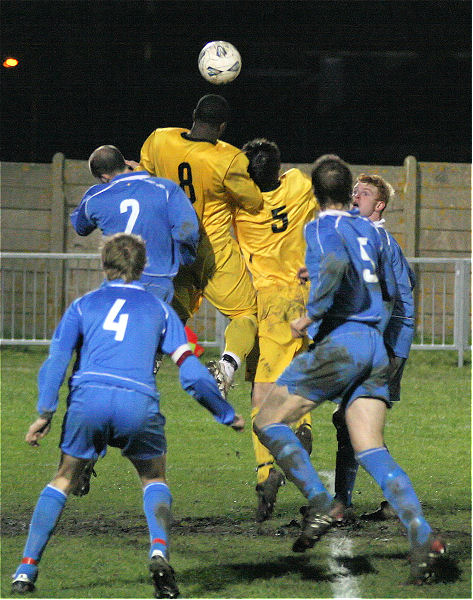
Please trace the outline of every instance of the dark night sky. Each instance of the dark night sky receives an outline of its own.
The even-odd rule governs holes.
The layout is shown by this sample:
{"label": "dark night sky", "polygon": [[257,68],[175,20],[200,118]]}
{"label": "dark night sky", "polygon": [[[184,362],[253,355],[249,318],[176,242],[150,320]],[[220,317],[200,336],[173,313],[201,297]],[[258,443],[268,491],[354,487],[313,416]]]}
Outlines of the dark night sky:
{"label": "dark night sky", "polygon": [[[232,106],[232,118],[224,138],[237,146],[256,136],[266,136],[279,144],[284,162],[311,162],[323,152],[334,151],[353,164],[400,164],[409,153],[424,161],[471,162],[471,2],[371,1],[219,1],[101,0],[89,1],[1,0],[2,55],[14,54],[22,63],[15,69],[2,69],[2,134],[1,161],[49,162],[56,151],[64,152],[67,158],[86,159],[95,147],[104,143],[116,144],[128,158],[138,159],[142,142],[153,129],[162,126],[191,126],[191,113],[200,95],[211,92],[224,94]],[[233,42],[241,52],[243,69],[236,81],[224,87],[207,84],[199,75],[196,63],[201,46],[214,38]]]}

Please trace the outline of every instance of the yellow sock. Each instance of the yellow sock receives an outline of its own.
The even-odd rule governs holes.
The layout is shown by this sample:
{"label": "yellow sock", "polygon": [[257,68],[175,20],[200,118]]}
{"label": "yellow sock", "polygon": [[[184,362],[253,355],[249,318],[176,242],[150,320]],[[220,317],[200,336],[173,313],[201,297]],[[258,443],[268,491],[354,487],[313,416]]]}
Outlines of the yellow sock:
{"label": "yellow sock", "polygon": [[255,315],[244,315],[231,320],[225,331],[225,352],[235,355],[240,359],[241,364],[252,349],[254,345],[257,332],[257,321]]}
{"label": "yellow sock", "polygon": [[[257,467],[257,483],[259,484],[264,482],[268,478],[270,469],[274,466],[274,459],[268,450],[259,440],[256,434],[252,430],[252,438],[254,451]],[[251,412],[252,424],[259,410],[259,407],[254,407]]]}

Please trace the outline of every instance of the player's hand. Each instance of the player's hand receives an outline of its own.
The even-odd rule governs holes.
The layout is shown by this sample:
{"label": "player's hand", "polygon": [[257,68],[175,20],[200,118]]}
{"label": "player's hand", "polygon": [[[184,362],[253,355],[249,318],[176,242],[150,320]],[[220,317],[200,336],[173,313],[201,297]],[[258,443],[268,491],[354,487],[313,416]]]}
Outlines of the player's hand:
{"label": "player's hand", "polygon": [[239,415],[235,414],[234,420],[230,426],[233,429],[238,432],[243,431],[245,424],[245,422],[241,415]]}
{"label": "player's hand", "polygon": [[301,284],[309,281],[309,274],[308,270],[306,266],[305,266],[298,268],[297,276]]}
{"label": "player's hand", "polygon": [[133,171],[135,170],[139,167],[139,163],[133,160],[125,160],[125,164]]}
{"label": "player's hand", "polygon": [[308,326],[313,322],[308,316],[304,316],[290,322],[291,333],[293,338],[301,338],[306,336]]}
{"label": "player's hand", "polygon": [[51,426],[51,421],[43,417],[38,417],[36,421],[31,424],[25,437],[25,441],[30,445],[34,447],[40,445],[38,440],[44,437],[49,433]]}

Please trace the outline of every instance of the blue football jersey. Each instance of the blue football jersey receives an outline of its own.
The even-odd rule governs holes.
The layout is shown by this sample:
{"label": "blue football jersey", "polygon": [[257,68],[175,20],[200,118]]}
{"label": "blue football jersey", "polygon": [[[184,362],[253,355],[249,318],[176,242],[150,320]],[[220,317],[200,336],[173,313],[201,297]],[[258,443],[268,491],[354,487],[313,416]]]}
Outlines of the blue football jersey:
{"label": "blue football jersey", "polygon": [[414,334],[414,300],[412,291],[416,282],[414,273],[410,267],[396,239],[384,229],[384,219],[374,223],[385,243],[397,284],[397,292],[394,298],[394,303],[392,313],[385,330],[384,335],[385,342],[392,350],[395,355],[404,358],[408,357]]}
{"label": "blue football jersey", "polygon": [[307,246],[306,261],[311,283],[309,301],[307,307],[308,314],[314,321],[307,331],[311,338],[315,338],[323,322],[330,328],[330,323],[344,321],[356,321],[375,325],[382,330],[388,319],[387,306],[395,294],[396,288],[393,272],[380,236],[377,230],[369,220],[359,216],[359,210],[349,211],[327,210],[320,213],[318,218],[306,226],[305,235]]}
{"label": "blue football jersey", "polygon": [[69,384],[71,388],[90,383],[100,383],[139,391],[158,400],[158,393],[153,372],[155,354],[158,350],[169,355],[190,355],[182,363],[180,376],[183,387],[223,423],[232,423],[234,416],[233,408],[222,398],[215,381],[205,367],[191,355],[183,325],[172,308],[147,291],[137,282],[125,283],[121,280],[104,281],[101,287],[75,300],[68,308],[55,331],[51,344],[49,356],[40,369],[38,380],[39,391],[38,412],[55,411],[58,403],[58,393],[74,350],[77,356]]}
{"label": "blue football jersey", "polygon": [[78,234],[84,236],[99,228],[106,236],[121,232],[138,234],[146,241],[147,264],[143,272],[144,276],[174,277],[180,264],[191,264],[195,258],[197,245],[199,240],[199,226],[196,214],[188,198],[179,186],[171,181],[163,178],[151,177],[147,172],[134,172],[116,176],[109,183],[92,186],[86,193],[81,202],[71,215],[71,223]]}

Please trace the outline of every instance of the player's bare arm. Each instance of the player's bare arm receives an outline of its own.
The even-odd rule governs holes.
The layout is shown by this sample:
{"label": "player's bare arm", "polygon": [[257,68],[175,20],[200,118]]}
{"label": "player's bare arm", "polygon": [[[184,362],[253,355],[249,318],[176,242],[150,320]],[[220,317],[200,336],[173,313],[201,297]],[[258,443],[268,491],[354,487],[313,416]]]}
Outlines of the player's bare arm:
{"label": "player's bare arm", "polygon": [[241,415],[236,414],[232,423],[230,427],[236,431],[239,432],[243,431],[245,425],[245,421]]}
{"label": "player's bare arm", "polygon": [[25,437],[25,441],[30,445],[35,447],[39,446],[39,440],[45,437],[49,433],[51,425],[51,420],[46,417],[40,416],[31,424]]}
{"label": "player's bare arm", "polygon": [[290,324],[292,336],[294,338],[299,338],[303,337],[307,335],[307,329],[312,322],[312,319],[306,315],[292,321]]}

